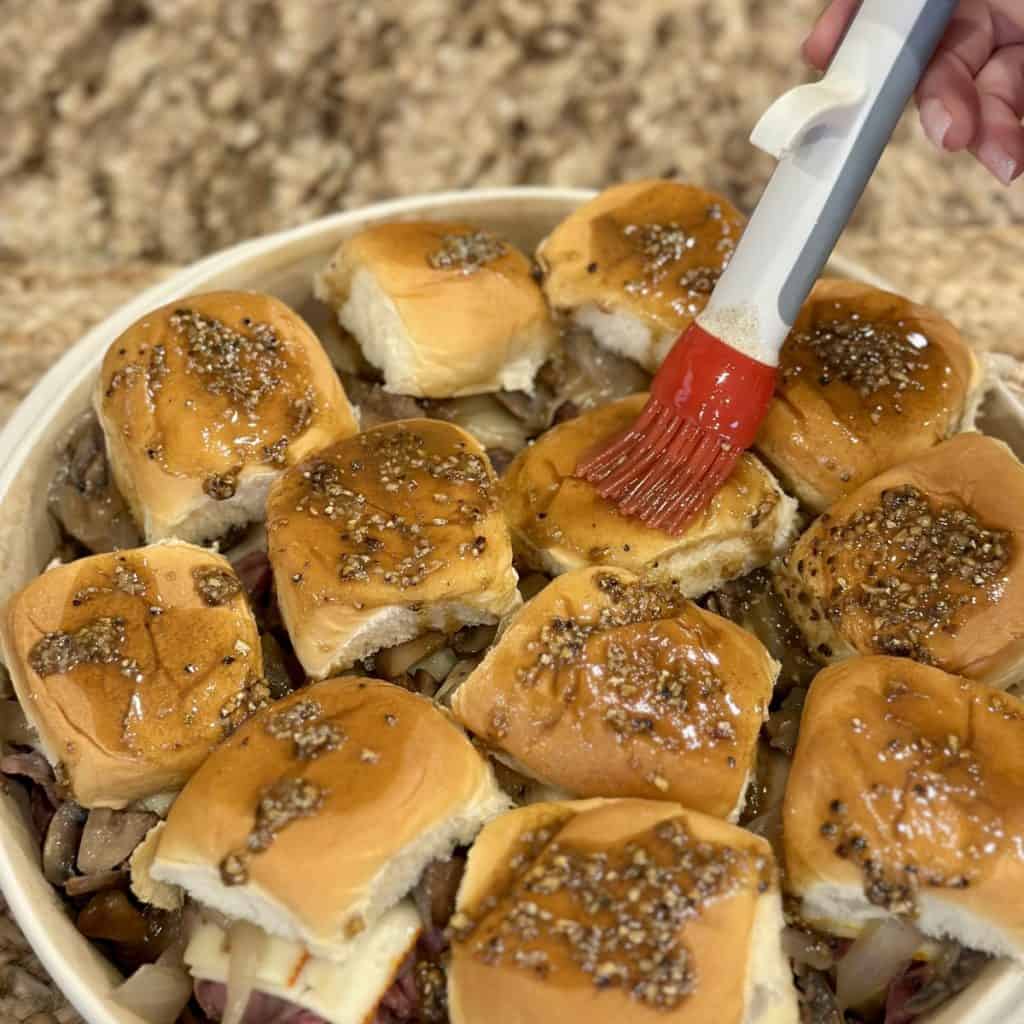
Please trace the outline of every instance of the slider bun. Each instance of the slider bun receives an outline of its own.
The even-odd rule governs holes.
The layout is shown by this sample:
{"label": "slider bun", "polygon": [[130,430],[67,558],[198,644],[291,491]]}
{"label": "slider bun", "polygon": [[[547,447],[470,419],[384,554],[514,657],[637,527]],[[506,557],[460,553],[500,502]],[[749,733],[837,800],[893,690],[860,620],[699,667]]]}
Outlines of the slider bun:
{"label": "slider bun", "polygon": [[313,331],[292,309],[273,297],[256,293],[224,291],[186,297],[153,311],[135,323],[110,346],[102,365],[93,401],[104,433],[115,481],[148,541],[172,536],[195,541],[215,539],[232,527],[262,520],[267,489],[282,469],[315,450],[356,432],[356,421],[339,379]]}
{"label": "slider bun", "polygon": [[[789,965],[781,951],[782,912],[770,847],[761,837],[672,803],[638,800],[588,801],[532,805],[503,815],[484,828],[471,851],[458,899],[449,982],[449,1007],[452,1024],[492,1020],[497,1006],[502,1021],[586,1021],[590,1024],[708,1024],[797,1024],[798,1013]],[[661,940],[665,975],[682,962],[694,977],[692,990],[681,996],[642,968],[656,940]],[[573,942],[570,921],[598,936],[622,934],[615,921],[633,934],[612,944],[598,939],[594,974],[582,970],[583,948]],[[702,899],[696,879],[705,877],[706,865],[726,868],[725,891]],[[672,910],[684,904],[683,892],[693,900],[675,928]],[[583,909],[587,891],[598,896],[599,915]],[[589,885],[579,876],[588,867],[607,874]],[[637,859],[645,856],[659,865],[655,883],[648,880],[652,869]],[[521,923],[537,932],[525,940]],[[609,981],[597,984],[597,970]]]}
{"label": "slider bun", "polygon": [[880,472],[919,454],[956,432],[970,415],[981,383],[980,365],[953,325],[935,312],[899,296],[862,283],[827,279],[817,282],[782,350],[776,396],[758,435],[757,448],[787,486],[807,506],[818,513]]}
{"label": "slider bun", "polygon": [[[427,700],[386,682],[351,677],[331,679],[305,688],[256,715],[211,755],[172,807],[150,873],[154,879],[183,886],[193,898],[236,919],[248,920],[272,935],[305,944],[314,956],[340,961],[348,957],[353,940],[407,893],[431,860],[448,856],[455,845],[469,842],[483,823],[509,805],[486,762],[444,712]],[[285,823],[268,827],[263,850],[251,851],[261,809],[264,815],[277,813]],[[306,795],[309,813],[302,815],[293,802]]]}
{"label": "slider bun", "polygon": [[518,555],[531,567],[554,574],[589,565],[616,565],[641,574],[655,574],[673,579],[686,596],[696,597],[765,564],[787,547],[795,531],[796,502],[784,494],[770,472],[752,455],[744,454],[724,486],[679,537],[644,525],[639,520],[625,517],[589,483],[573,475],[580,458],[628,428],[642,412],[647,396],[641,393],[589,412],[547,431],[536,443],[520,452],[501,480],[502,501]]}
{"label": "slider bun", "polygon": [[876,477],[831,508],[811,525],[776,571],[775,584],[794,622],[800,627],[813,653],[826,663],[855,653],[901,655],[1004,688],[1024,677],[1024,469],[1005,444],[976,433],[963,433]]}
{"label": "slider bun", "polygon": [[753,767],[758,735],[779,669],[757,638],[732,623],[685,600],[669,583],[646,583],[622,569],[592,568],[564,574],[546,587],[513,617],[495,646],[455,692],[451,706],[457,718],[514,767],[540,781],[577,796],[622,796],[672,799],[708,814],[736,819]]}
{"label": "slider bun", "polygon": [[18,696],[48,760],[67,776],[73,798],[84,807],[122,808],[136,800],[179,789],[224,735],[261,701],[270,698],[263,681],[260,639],[244,593],[228,561],[209,551],[174,541],[148,547],[94,556],[50,569],[8,600],[0,624],[3,654]]}
{"label": "slider bun", "polygon": [[722,195],[670,181],[643,180],[611,187],[568,216],[539,247],[536,255],[544,274],[543,287],[551,307],[592,331],[599,344],[641,364],[653,374],[675,341],[703,309],[742,232],[746,219]]}
{"label": "slider bun", "polygon": [[273,487],[267,504],[268,550],[283,618],[305,672],[320,679],[381,649],[402,643],[429,629],[456,630],[463,624],[493,623],[520,604],[509,536],[497,502],[495,476],[483,448],[471,435],[450,423],[428,420],[405,420],[382,425],[320,452],[285,473]]}
{"label": "slider bun", "polygon": [[406,395],[443,398],[504,390],[532,390],[535,373],[557,345],[557,334],[527,258],[511,245],[480,229],[461,223],[407,222],[374,225],[345,240],[324,270],[315,279],[315,295],[334,308],[342,326],[356,337],[367,360],[383,373],[386,390]]}
{"label": "slider bun", "polygon": [[900,658],[855,658],[821,672],[813,682],[806,703],[784,803],[784,843],[787,885],[802,899],[802,914],[815,925],[845,935],[857,934],[865,921],[895,913],[915,915],[914,923],[928,936],[953,938],[968,947],[1024,961],[1024,907],[1014,895],[1024,884],[1024,866],[1019,855],[1024,839],[1024,702],[984,685]]}
{"label": "slider bun", "polygon": [[[254,956],[250,946],[237,951],[230,932],[211,921],[202,921],[192,931],[183,958],[196,982],[201,1006],[209,1007],[211,1001],[223,1008],[234,954],[245,958],[246,973],[257,992],[280,998],[332,1024],[373,1024],[380,1002],[400,973],[406,959],[413,954],[422,929],[419,913],[411,900],[404,900],[383,914],[377,922],[352,941],[350,954],[343,964],[311,956],[301,943],[263,935]],[[283,1018],[297,1024],[311,1017],[286,1013]],[[203,982],[216,984],[219,998],[210,999],[209,988]],[[258,1020],[284,1022],[276,1012],[270,1018],[257,1013]],[[250,1021],[255,1013],[249,1009]]]}

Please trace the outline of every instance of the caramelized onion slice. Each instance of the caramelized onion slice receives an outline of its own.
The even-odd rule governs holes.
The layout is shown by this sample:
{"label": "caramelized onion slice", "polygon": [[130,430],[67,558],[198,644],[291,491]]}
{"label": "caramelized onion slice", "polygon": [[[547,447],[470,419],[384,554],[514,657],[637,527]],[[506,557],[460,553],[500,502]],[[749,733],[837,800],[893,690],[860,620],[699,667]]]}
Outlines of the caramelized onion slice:
{"label": "caramelized onion slice", "polygon": [[174,1024],[190,999],[192,992],[192,982],[187,972],[179,968],[154,964],[148,964],[140,967],[123,983],[111,993],[111,999],[121,1007],[132,1012],[148,1024]]}
{"label": "caramelized onion slice", "polygon": [[445,646],[448,640],[445,634],[439,631],[428,631],[413,639],[393,647],[378,652],[375,657],[376,669],[384,679],[394,680],[409,671],[419,662]]}
{"label": "caramelized onion slice", "polygon": [[903,919],[892,917],[868,923],[845,955],[838,963],[836,981],[837,999],[842,1010],[874,1006],[882,1001],[891,982],[904,971],[916,951],[925,940],[919,931],[911,924]]}
{"label": "caramelized onion slice", "polygon": [[268,943],[268,936],[262,930],[248,922],[238,921],[232,925],[228,937],[230,956],[227,983],[227,992],[222,1024],[241,1024],[256,985],[259,968]]}

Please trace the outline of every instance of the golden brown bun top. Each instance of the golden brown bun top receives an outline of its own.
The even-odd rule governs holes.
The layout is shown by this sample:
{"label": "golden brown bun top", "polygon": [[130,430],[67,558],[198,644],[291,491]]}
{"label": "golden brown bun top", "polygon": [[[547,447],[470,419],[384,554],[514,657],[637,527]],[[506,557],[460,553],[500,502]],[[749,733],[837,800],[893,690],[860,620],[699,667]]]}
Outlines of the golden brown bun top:
{"label": "golden brown bun top", "polygon": [[918,890],[929,891],[970,909],[975,915],[1015,931],[1017,942],[1024,942],[1024,910],[1018,900],[1007,898],[1024,883],[1024,702],[980,684],[902,659],[874,657],[851,659],[821,672],[811,684],[783,808],[787,883],[798,893],[819,882],[862,886],[869,901],[905,913],[912,912]]}
{"label": "golden brown bun top", "polygon": [[241,584],[226,560],[211,552],[179,542],[85,558],[47,571],[10,599],[3,618],[6,656],[22,702],[38,727],[47,752],[63,763],[77,801],[86,806],[116,806],[180,786],[227,731],[269,695],[263,683],[260,639]]}
{"label": "golden brown bun top", "polygon": [[631,573],[611,568],[590,568],[560,575],[517,613],[490,653],[452,697],[455,716],[490,745],[510,755],[536,777],[580,796],[628,796],[672,799],[716,816],[726,817],[736,804],[751,766],[757,736],[767,708],[777,668],[759,641],[736,625],[683,599],[671,584],[643,583]]}
{"label": "golden brown bun top", "polygon": [[309,451],[356,432],[355,419],[340,382],[315,334],[299,315],[278,299],[260,293],[223,291],[185,297],[149,313],[124,332],[109,348],[101,368],[99,405],[108,431],[114,429],[141,463],[130,473],[147,478],[162,475],[211,478],[237,475],[244,466],[290,466]]}
{"label": "golden brown bun top", "polygon": [[[509,1019],[587,1021],[593,1024],[677,1022],[739,1024],[744,1018],[744,981],[750,956],[753,919],[759,894],[774,884],[774,867],[767,843],[755,835],[671,803],[637,800],[593,801],[533,805],[505,814],[484,828],[472,850],[452,924],[455,934],[449,989],[453,1023],[488,1019],[487,1009],[500,1005]],[[657,970],[650,963],[654,955],[662,962]]]}
{"label": "golden brown bun top", "polygon": [[593,304],[605,311],[625,311],[662,330],[683,330],[703,309],[744,228],[745,219],[724,196],[689,185],[659,180],[642,180],[611,187],[570,214],[541,245],[537,255],[545,274],[543,287],[553,308],[569,310]]}
{"label": "golden brown bun top", "polygon": [[497,504],[495,475],[484,450],[472,436],[451,423],[424,419],[397,421],[374,428],[315,454],[276,480],[267,502],[268,548],[278,586],[291,588],[301,616],[322,603],[338,602],[359,608],[455,599],[461,594],[483,591],[509,574],[512,547]]}
{"label": "golden brown bun top", "polygon": [[211,755],[173,805],[156,855],[160,867],[214,869],[224,885],[252,887],[252,898],[268,900],[295,919],[303,933],[323,943],[334,943],[356,934],[365,922],[361,915],[375,877],[410,846],[457,815],[463,815],[494,787],[489,767],[447,715],[429,701],[389,683],[356,677],[337,677],[304,688],[256,715]]}
{"label": "golden brown bun top", "polygon": [[333,302],[347,301],[353,275],[362,268],[368,269],[394,304],[414,345],[418,394],[439,398],[497,390],[501,370],[520,355],[524,333],[534,329],[548,334],[546,346],[553,346],[558,338],[546,303],[527,257],[508,242],[476,226],[460,222],[414,221],[375,224],[344,241],[323,274],[323,281]]}
{"label": "golden brown bun top", "polygon": [[661,568],[658,558],[705,541],[722,541],[749,536],[752,529],[771,515],[783,498],[771,476],[753,455],[744,454],[726,483],[679,537],[647,526],[636,519],[624,516],[589,483],[573,475],[580,458],[630,426],[643,410],[648,395],[638,394],[591,411],[551,429],[517,456],[501,480],[502,502],[510,527],[535,548],[556,553],[559,560],[571,564],[615,565],[638,572]]}
{"label": "golden brown bun top", "polygon": [[827,279],[818,282],[783,346],[775,398],[756,442],[760,451],[808,504],[820,511],[880,472],[922,452],[952,434],[959,426],[978,371],[977,362],[954,326],[934,311],[891,293],[861,283]]}
{"label": "golden brown bun top", "polygon": [[1024,632],[1024,468],[1001,441],[966,432],[869,481],[814,522],[788,556],[782,585],[797,616],[816,615],[859,653],[902,655],[972,677],[991,678],[1021,660],[1020,642]]}

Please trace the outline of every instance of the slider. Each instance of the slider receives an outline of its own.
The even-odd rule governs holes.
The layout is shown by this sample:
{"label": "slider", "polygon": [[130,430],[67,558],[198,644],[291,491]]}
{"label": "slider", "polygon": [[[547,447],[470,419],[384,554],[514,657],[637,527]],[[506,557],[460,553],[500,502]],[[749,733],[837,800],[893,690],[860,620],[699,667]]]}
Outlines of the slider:
{"label": "slider", "polygon": [[[256,992],[282,999],[340,1024],[364,1024],[415,949],[424,927],[409,894],[433,862],[447,862],[456,846],[468,844],[482,824],[509,806],[486,762],[444,712],[425,699],[385,682],[351,677],[316,683],[259,712],[211,755],[172,806],[148,872],[157,883],[180,886],[205,909],[185,953],[202,1004],[219,1015]],[[426,944],[436,950],[438,934]]]}
{"label": "slider", "polygon": [[663,576],[675,581],[686,596],[697,597],[765,564],[788,547],[796,531],[797,502],[785,495],[772,475],[754,455],[744,454],[724,486],[679,536],[648,527],[637,519],[624,516],[590,484],[574,475],[580,458],[629,427],[642,410],[647,396],[642,393],[601,407],[551,429],[518,455],[501,479],[502,502],[518,556],[532,568],[553,574],[590,565],[617,565],[637,573]]}
{"label": "slider", "polygon": [[724,196],[692,186],[669,181],[643,180],[611,187],[570,214],[539,246],[536,257],[543,273],[543,288],[552,309],[590,332],[601,346],[633,360],[654,374],[677,338],[703,309],[743,230],[746,220]]}
{"label": "slider", "polygon": [[558,335],[528,259],[508,242],[487,231],[463,223],[405,222],[374,225],[345,240],[324,270],[315,279],[315,295],[335,310],[341,325],[357,339],[365,359],[383,373],[385,390],[403,395],[432,398],[446,398],[504,390],[532,392],[535,374],[557,345]]}
{"label": "slider", "polygon": [[483,448],[472,436],[453,424],[430,420],[406,420],[382,425],[317,453],[284,474],[273,486],[267,505],[268,550],[282,615],[299,659],[309,677],[323,678],[385,648],[396,646],[428,630],[456,631],[462,625],[493,624],[520,604],[509,535],[498,505],[495,475]]}
{"label": "slider", "polygon": [[801,899],[801,915],[816,927],[843,936],[856,935],[868,922],[893,916],[909,919],[927,936],[953,939],[973,949],[1024,961],[1024,906],[1016,895],[1024,878],[1024,702],[979,683],[900,658],[855,658],[821,672],[810,687],[784,801],[784,842],[787,886]]}
{"label": "slider", "polygon": [[454,939],[448,991],[451,1024],[572,1021],[605,1024],[797,1024],[798,1012],[789,965],[781,950],[782,910],[774,862],[768,842],[746,831],[671,803],[639,800],[588,801],[537,804],[502,815],[483,829],[470,853],[451,926]]}
{"label": "slider", "polygon": [[857,282],[827,279],[818,282],[782,347],[775,395],[756,441],[757,450],[802,504],[819,513],[879,473],[924,452],[969,424],[980,396],[982,373],[978,362],[954,326],[934,311],[894,294]]}
{"label": "slider", "polygon": [[277,475],[312,451],[355,433],[357,423],[338,377],[313,331],[293,310],[275,298],[257,293],[224,291],[185,297],[145,315],[107,349],[93,400],[105,438],[114,479],[148,541],[174,536],[189,541],[211,541],[253,521],[262,521],[267,490]]}
{"label": "slider", "polygon": [[118,808],[177,791],[216,745],[256,709],[271,699],[264,680],[260,639],[241,584],[228,562],[217,554],[181,542],[171,541],[143,548],[93,556],[50,569],[8,600],[0,621],[3,655],[22,708],[38,736],[40,749],[79,805],[89,808]]}
{"label": "slider", "polygon": [[1024,658],[1024,573],[1019,565],[1024,515],[1024,468],[1005,444],[976,433],[963,433],[872,479],[818,517],[778,567],[774,581],[792,619],[802,631],[811,652],[825,664],[855,654],[882,654],[907,657],[1004,688],[1022,678]]}
{"label": "slider", "polygon": [[625,570],[592,567],[558,577],[514,615],[492,650],[455,691],[451,704],[454,716],[492,750],[497,758],[523,774],[575,796],[616,796],[674,800],[699,811],[735,821],[753,771],[757,739],[779,668],[756,638],[731,622],[688,602],[671,584],[643,581]]}

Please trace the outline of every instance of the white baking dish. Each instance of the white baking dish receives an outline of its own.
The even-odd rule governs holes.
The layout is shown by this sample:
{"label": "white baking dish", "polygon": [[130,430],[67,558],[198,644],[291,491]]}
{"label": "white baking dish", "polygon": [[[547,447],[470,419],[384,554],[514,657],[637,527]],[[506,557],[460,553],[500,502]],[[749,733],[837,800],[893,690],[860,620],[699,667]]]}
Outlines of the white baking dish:
{"label": "white baking dish", "polygon": [[[108,344],[145,312],[186,294],[220,288],[260,290],[275,294],[301,311],[316,328],[326,324],[325,314],[311,298],[311,278],[343,238],[371,222],[399,218],[459,219],[480,224],[531,250],[550,228],[591,193],[572,189],[521,188],[439,194],[380,204],[357,211],[330,216],[294,230],[251,241],[201,261],[141,294],[83,337],[38,383],[0,434],[0,602],[40,572],[53,549],[56,537],[46,515],[46,490],[56,463],[56,441],[74,418],[86,408],[97,369]],[[120,978],[113,968],[75,928],[61,901],[40,871],[36,850],[11,799],[0,792],[0,884],[16,920],[57,984],[90,1024],[139,1024],[139,1018],[111,1003],[109,994]],[[1024,1020],[1024,970],[1001,963],[992,965],[972,987],[930,1020],[930,1024],[1004,1024]],[[1024,449],[1024,412],[1007,390],[997,393],[988,421],[1022,453]],[[880,284],[871,272],[837,259],[832,271]]]}

